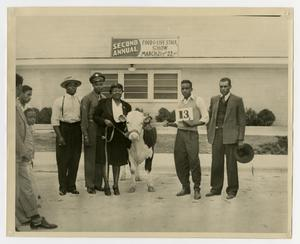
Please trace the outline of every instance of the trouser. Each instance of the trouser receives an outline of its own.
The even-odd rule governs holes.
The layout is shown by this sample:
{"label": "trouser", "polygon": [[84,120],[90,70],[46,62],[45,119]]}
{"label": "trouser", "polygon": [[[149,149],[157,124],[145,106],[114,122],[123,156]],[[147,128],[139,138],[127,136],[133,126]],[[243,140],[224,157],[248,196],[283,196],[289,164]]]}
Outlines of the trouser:
{"label": "trouser", "polygon": [[177,175],[184,189],[190,187],[189,177],[191,172],[193,183],[194,181],[194,189],[200,189],[201,177],[201,171],[199,155],[199,136],[197,131],[193,131],[183,130],[178,129],[175,142],[174,152],[175,166]]}
{"label": "trouser", "polygon": [[58,138],[56,141],[56,157],[58,169],[59,189],[65,191],[71,191],[76,189],[76,181],[79,163],[81,154],[82,144],[82,137],[80,123],[81,122],[71,123],[60,122],[60,131],[65,141],[66,145],[64,146],[58,146]]}
{"label": "trouser", "polygon": [[224,155],[226,155],[226,165],[227,173],[228,187],[226,188],[226,192],[232,194],[236,195],[239,187],[238,176],[238,171],[237,162],[234,155],[234,151],[238,144],[223,144],[223,129],[216,129],[214,141],[212,145],[212,156],[211,179],[211,191],[213,192],[220,193],[222,190],[224,178]]}
{"label": "trouser", "polygon": [[90,146],[84,146],[84,162],[85,182],[85,186],[89,188],[93,188],[96,187],[101,188],[102,182],[102,177],[100,164],[96,164],[96,147],[97,129],[97,125],[93,122],[89,122],[88,132],[89,142],[90,142]]}
{"label": "trouser", "polygon": [[31,179],[31,174],[30,172],[32,167],[30,162],[18,162],[16,165],[16,198],[15,215],[17,220],[16,224],[22,224],[30,221],[33,216],[38,216],[38,208],[37,199],[34,191],[33,186]]}

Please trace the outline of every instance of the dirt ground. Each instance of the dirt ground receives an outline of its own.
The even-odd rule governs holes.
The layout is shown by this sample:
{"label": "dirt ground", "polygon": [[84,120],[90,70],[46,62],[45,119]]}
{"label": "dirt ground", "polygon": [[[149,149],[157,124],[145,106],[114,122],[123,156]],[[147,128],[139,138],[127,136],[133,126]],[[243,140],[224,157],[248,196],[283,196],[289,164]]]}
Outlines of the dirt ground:
{"label": "dirt ground", "polygon": [[[80,195],[69,194],[62,196],[58,196],[58,182],[55,162],[53,153],[52,158],[48,163],[42,162],[42,157],[37,155],[38,162],[34,169],[39,191],[42,196],[40,213],[50,221],[57,224],[58,228],[50,232],[111,232],[112,237],[115,232],[192,232],[211,233],[215,232],[226,233],[230,232],[239,233],[286,233],[288,220],[287,181],[287,171],[281,169],[273,170],[264,169],[256,170],[254,176],[249,168],[240,169],[239,177],[240,181],[240,189],[236,198],[231,200],[226,200],[226,194],[224,190],[221,196],[206,198],[205,193],[209,192],[209,170],[206,166],[202,172],[202,187],[201,191],[202,199],[195,201],[192,195],[176,197],[176,192],[181,188],[172,162],[159,163],[154,161],[153,176],[156,191],[152,193],[147,192],[145,180],[138,182],[136,193],[128,193],[130,179],[120,182],[120,196],[105,196],[103,192],[92,195],[87,193],[84,186],[83,164],[81,160],[77,181],[77,185]],[[33,231],[28,227],[24,227],[24,231]]]}

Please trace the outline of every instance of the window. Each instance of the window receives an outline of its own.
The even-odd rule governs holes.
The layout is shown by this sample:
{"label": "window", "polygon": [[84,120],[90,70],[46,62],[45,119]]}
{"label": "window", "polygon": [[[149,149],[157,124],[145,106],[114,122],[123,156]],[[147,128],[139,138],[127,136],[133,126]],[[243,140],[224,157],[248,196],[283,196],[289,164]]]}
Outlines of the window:
{"label": "window", "polygon": [[118,82],[118,74],[104,74],[105,78],[105,82],[103,87],[103,91],[102,93],[107,97],[111,96],[110,95],[109,90],[110,90],[110,86],[113,84],[119,83]]}
{"label": "window", "polygon": [[170,74],[158,73],[160,74],[156,73],[158,74],[154,74],[154,99],[177,99],[178,85],[178,77],[177,73]]}
{"label": "window", "polygon": [[[101,70],[100,72],[104,74],[106,78],[103,89],[103,93],[106,97],[110,97],[109,89],[112,84],[119,83],[123,84],[124,90],[123,97],[131,102],[146,102],[157,101],[174,102],[179,97],[178,92],[180,92],[179,87],[180,71],[176,70],[138,70],[134,72],[129,72],[126,70]],[[96,70],[92,70],[91,74],[97,71]]]}
{"label": "window", "polygon": [[127,99],[147,99],[148,97],[148,74],[143,73],[140,73],[136,74],[124,74],[124,98]]}

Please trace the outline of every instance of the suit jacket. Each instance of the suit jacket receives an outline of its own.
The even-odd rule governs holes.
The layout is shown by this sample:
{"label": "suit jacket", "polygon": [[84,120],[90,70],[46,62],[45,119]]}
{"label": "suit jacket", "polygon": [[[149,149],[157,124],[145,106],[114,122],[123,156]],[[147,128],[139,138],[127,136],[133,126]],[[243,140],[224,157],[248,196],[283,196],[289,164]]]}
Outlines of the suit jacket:
{"label": "suit jacket", "polygon": [[27,122],[23,111],[18,101],[16,101],[16,132],[15,130],[16,138],[16,163],[18,163],[22,162],[22,158],[25,157],[29,157],[26,146],[25,141],[27,130]]}
{"label": "suit jacket", "polygon": [[[92,91],[81,100],[81,125],[82,133],[84,136],[88,135],[90,139],[91,138],[95,136],[96,131],[94,133],[94,129],[90,130],[89,129],[91,126],[91,121],[93,124],[93,117],[94,113],[99,101],[98,94],[97,95],[95,91]],[[105,96],[101,94],[100,96],[102,100],[103,98],[104,100]],[[95,128],[96,129],[96,125]]]}
{"label": "suit jacket", "polygon": [[[98,126],[98,131],[96,135],[101,136],[105,134],[105,128],[106,126],[104,122],[105,119],[108,119],[116,126],[117,123],[114,120],[112,106],[112,98],[108,98],[104,99],[101,99],[98,104],[95,110],[95,112],[93,117],[95,122]],[[126,102],[122,100],[121,99],[123,114],[126,116],[131,110],[131,105]],[[125,128],[126,124],[127,123],[121,123],[124,125],[120,126]]]}
{"label": "suit jacket", "polygon": [[[245,128],[246,122],[246,118],[245,111],[242,98],[239,97],[232,94],[231,93],[228,99],[227,107],[224,120],[223,129],[223,144],[231,144],[236,143],[240,140],[244,140]],[[216,122],[220,96],[216,96],[211,98],[209,110],[209,117],[210,119],[207,128],[207,132],[208,142],[213,145],[215,134],[216,126]]]}

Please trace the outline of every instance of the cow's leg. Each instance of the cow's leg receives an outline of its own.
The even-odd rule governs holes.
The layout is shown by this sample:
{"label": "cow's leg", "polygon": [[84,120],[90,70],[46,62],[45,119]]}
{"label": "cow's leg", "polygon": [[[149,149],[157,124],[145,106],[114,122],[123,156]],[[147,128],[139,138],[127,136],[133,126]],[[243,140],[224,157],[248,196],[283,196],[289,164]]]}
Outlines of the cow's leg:
{"label": "cow's leg", "polygon": [[136,188],[135,171],[136,173],[136,165],[134,161],[130,156],[129,154],[130,168],[131,178],[131,182],[129,190],[129,193],[131,193],[135,192]]}
{"label": "cow's leg", "polygon": [[155,188],[154,188],[151,174],[152,166],[153,155],[154,156],[153,154],[151,158],[147,158],[145,161],[145,169],[147,177],[147,182],[148,192],[154,192],[155,190]]}
{"label": "cow's leg", "polygon": [[136,181],[141,181],[140,170],[139,169],[139,165],[136,165],[135,178]]}

